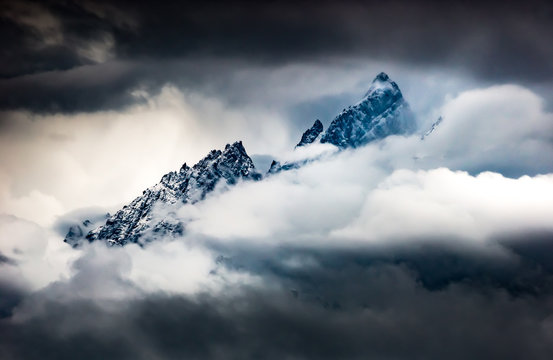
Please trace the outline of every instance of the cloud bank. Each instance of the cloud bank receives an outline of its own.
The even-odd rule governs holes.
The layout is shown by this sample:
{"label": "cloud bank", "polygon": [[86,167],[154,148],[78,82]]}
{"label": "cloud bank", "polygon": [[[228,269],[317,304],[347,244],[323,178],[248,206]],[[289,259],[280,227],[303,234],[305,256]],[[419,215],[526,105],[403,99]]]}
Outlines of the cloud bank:
{"label": "cloud bank", "polygon": [[[428,359],[459,358],[548,359],[553,349],[552,327],[553,261],[549,255],[553,236],[553,178],[550,154],[552,114],[544,110],[540,97],[522,87],[509,85],[468,91],[446,100],[436,111],[445,120],[427,137],[391,137],[359,149],[338,152],[330,145],[315,145],[279,156],[282,162],[317,157],[302,168],[273,175],[259,182],[244,182],[212,193],[205,201],[172,209],[173,215],[186,222],[184,235],[175,239],[160,239],[144,247],[133,245],[111,249],[99,241],[75,250],[63,244],[57,230],[11,216],[2,216],[0,247],[0,331],[0,354],[2,358],[114,358],[209,358],[220,359],[267,358]],[[128,118],[121,116],[106,136],[115,142],[127,129]],[[164,109],[170,113],[184,104],[177,90],[155,101],[172,100]],[[162,110],[153,103],[141,110],[146,124]],[[101,116],[81,117],[82,127]],[[99,170],[103,168],[100,156],[95,158]],[[31,154],[39,150],[25,143]],[[29,130],[42,124],[28,122]],[[96,183],[102,174],[87,180]]]}
{"label": "cloud bank", "polygon": [[145,1],[81,1],[67,2],[51,0],[47,1],[6,1],[0,9],[2,32],[8,34],[0,66],[0,108],[68,112],[119,109],[136,101],[130,94],[136,88],[160,89],[168,83],[178,82],[183,88],[197,88],[211,83],[223,74],[255,67],[270,71],[288,64],[313,64],[355,59],[398,63],[407,68],[420,67],[427,70],[438,68],[463,72],[480,80],[498,82],[551,85],[553,56],[548,40],[553,32],[551,23],[552,7],[548,1],[490,1],[474,4],[459,2],[448,4],[432,1],[397,1],[391,2],[361,1],[314,1],[259,3],[244,1],[171,4]]}

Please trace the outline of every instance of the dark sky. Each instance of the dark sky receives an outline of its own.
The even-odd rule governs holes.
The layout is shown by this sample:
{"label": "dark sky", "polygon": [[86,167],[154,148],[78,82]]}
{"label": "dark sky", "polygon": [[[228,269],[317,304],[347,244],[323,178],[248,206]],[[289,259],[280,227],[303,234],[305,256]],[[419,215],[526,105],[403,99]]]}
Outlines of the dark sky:
{"label": "dark sky", "polygon": [[[459,69],[479,80],[498,83],[511,82],[550,87],[553,77],[553,49],[549,43],[553,33],[553,5],[548,1],[490,1],[480,2],[458,1],[355,1],[233,2],[61,1],[7,1],[2,4],[1,32],[4,38],[0,63],[0,107],[7,109],[28,109],[36,111],[90,111],[124,106],[133,100],[128,91],[138,87],[156,90],[168,81],[183,87],[199,87],[239,69],[258,66],[268,69],[295,63],[322,63],[351,58],[397,62],[404,67]],[[217,94],[225,97],[224,89]]]}

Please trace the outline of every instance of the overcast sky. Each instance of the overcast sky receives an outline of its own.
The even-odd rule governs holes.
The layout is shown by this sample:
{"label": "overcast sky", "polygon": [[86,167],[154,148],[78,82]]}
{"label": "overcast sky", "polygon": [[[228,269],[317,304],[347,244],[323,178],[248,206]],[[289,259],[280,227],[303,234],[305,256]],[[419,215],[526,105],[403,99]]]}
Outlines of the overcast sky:
{"label": "overcast sky", "polygon": [[[115,358],[213,358],[490,359],[549,359],[553,349],[553,260],[551,256],[553,200],[553,9],[552,1],[298,1],[202,1],[182,3],[158,1],[7,1],[0,4],[0,249],[0,334],[0,358]],[[70,224],[115,211],[184,163],[193,164],[210,152],[240,139],[263,173],[270,159],[289,160],[318,157],[318,161],[298,170],[212,194],[206,201],[169,211],[187,222],[187,233],[179,240],[162,239],[149,247],[108,248],[97,243],[75,251],[61,241]],[[337,152],[332,146],[319,144],[293,151],[304,130],[319,118],[326,127],[342,109],[359,101],[381,70],[396,81],[417,117],[418,130],[414,136],[389,138],[355,151]],[[441,115],[444,120],[424,141],[419,138]]]}
{"label": "overcast sky", "polygon": [[212,149],[242,139],[249,154],[277,154],[290,148],[317,117],[326,125],[343,108],[359,100],[378,71],[387,71],[399,85],[424,126],[434,121],[445,101],[467,90],[505,84],[521,85],[543,98],[545,110],[553,105],[553,50],[549,41],[553,32],[553,6],[547,1],[514,2],[446,3],[436,1],[340,2],[227,2],[165,3],[104,1],[3,1],[0,25],[5,38],[0,59],[0,118],[2,159],[0,165],[0,190],[4,211],[42,222],[51,221],[53,217],[33,215],[21,210],[33,202],[37,213],[59,214],[85,206],[118,206],[159,180],[162,174],[179,167],[183,162],[194,163]]}

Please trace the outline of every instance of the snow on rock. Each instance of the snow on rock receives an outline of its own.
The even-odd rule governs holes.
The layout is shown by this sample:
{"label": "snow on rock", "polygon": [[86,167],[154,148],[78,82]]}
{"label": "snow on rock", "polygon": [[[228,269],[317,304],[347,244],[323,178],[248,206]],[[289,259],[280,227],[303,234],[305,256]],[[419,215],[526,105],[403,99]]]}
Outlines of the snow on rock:
{"label": "snow on rock", "polygon": [[358,104],[348,107],[333,120],[321,139],[321,143],[330,143],[342,148],[355,148],[390,135],[407,135],[413,133],[416,129],[415,119],[397,84],[390,79],[388,75],[382,72],[376,76],[364,98]]}
{"label": "snow on rock", "polygon": [[[112,216],[108,218],[105,224],[89,232],[86,236],[87,241],[105,240],[114,245],[124,245],[129,242],[140,243],[147,241],[148,236],[168,234],[177,235],[184,231],[184,224],[169,218],[161,218],[153,212],[155,206],[170,206],[175,204],[192,203],[202,200],[222,181],[228,185],[232,185],[241,180],[261,180],[261,175],[255,171],[253,162],[246,152],[241,142],[236,142],[231,145],[227,144],[224,150],[212,150],[207,156],[191,168],[185,163],[178,172],[174,171],[164,175],[159,183],[145,190],[142,195],[135,199]],[[65,241],[74,245],[75,233],[76,229],[70,229]]]}
{"label": "snow on rock", "polygon": [[314,142],[318,139],[319,135],[323,132],[323,125],[320,120],[317,119],[314,123],[312,127],[304,132],[300,141],[296,146],[297,147],[305,146]]}

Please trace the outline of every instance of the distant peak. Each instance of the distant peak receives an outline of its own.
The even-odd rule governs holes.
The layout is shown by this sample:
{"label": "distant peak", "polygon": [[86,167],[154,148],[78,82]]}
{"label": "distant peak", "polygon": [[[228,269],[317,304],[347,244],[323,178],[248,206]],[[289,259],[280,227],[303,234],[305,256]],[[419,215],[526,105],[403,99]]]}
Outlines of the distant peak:
{"label": "distant peak", "polygon": [[375,97],[379,97],[383,94],[387,93],[392,95],[396,95],[401,98],[401,92],[397,84],[393,81],[390,78],[386,73],[380,72],[373,80],[364,98]]}
{"label": "distant peak", "polygon": [[313,143],[319,136],[322,133],[323,129],[323,125],[320,120],[317,119],[314,123],[312,127],[304,132],[300,141],[295,147],[299,147],[307,145]]}
{"label": "distant peak", "polygon": [[237,141],[232,144],[227,144],[225,147],[224,153],[233,152],[233,151],[237,151],[241,153],[246,154],[246,151],[242,143],[242,141]]}
{"label": "distant peak", "polygon": [[373,81],[373,83],[377,81],[384,82],[390,81],[390,79],[388,75],[384,72],[380,72],[375,78]]}
{"label": "distant peak", "polygon": [[233,147],[238,145],[236,144],[241,144],[241,141],[237,141],[233,143],[232,142],[232,146],[231,144],[226,144],[225,146],[225,150],[229,148],[229,147]]}
{"label": "distant peak", "polygon": [[366,94],[358,103],[343,110],[331,123],[320,139],[320,143],[331,143],[341,148],[358,147],[373,141],[384,138],[390,135],[402,135],[411,134],[415,129],[416,124],[413,115],[398,86],[386,73],[380,72],[373,80]]}

